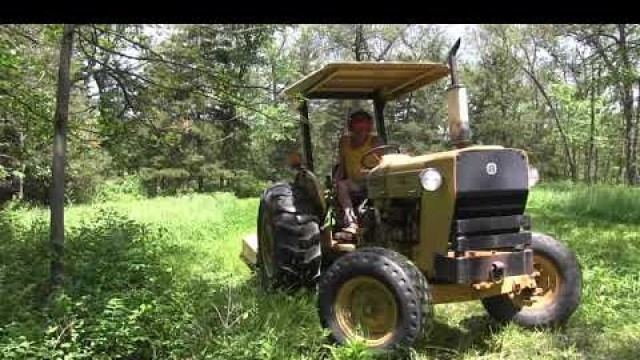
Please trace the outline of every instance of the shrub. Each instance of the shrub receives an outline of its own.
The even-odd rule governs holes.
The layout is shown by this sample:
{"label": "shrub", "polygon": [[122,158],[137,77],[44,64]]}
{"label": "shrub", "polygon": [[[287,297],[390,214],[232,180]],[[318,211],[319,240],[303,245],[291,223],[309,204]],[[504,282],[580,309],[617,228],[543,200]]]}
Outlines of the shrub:
{"label": "shrub", "polygon": [[172,295],[173,270],[164,259],[170,258],[169,254],[180,253],[166,239],[165,229],[140,224],[113,210],[98,207],[87,214],[83,222],[68,229],[65,255],[67,280],[63,291],[50,301],[45,298],[48,278],[48,227],[46,221],[38,219],[31,224],[22,224],[12,215],[6,212],[0,213],[0,298],[0,324],[0,358],[7,359],[42,358],[80,358],[103,359],[126,358],[152,358],[157,351],[176,352],[183,348],[181,338],[173,339],[172,331],[187,331],[181,327],[189,323],[181,308],[172,302],[181,297]]}
{"label": "shrub", "polygon": [[139,176],[134,175],[130,175],[123,178],[119,178],[107,180],[100,184],[93,199],[93,203],[97,203],[109,201],[125,201],[138,200],[145,197],[145,192],[142,181]]}
{"label": "shrub", "polygon": [[147,193],[152,196],[163,195],[175,195],[181,193],[188,192],[188,182],[190,178],[190,174],[187,170],[180,168],[165,168],[161,169],[149,168],[143,168],[140,173],[142,179],[142,183]]}
{"label": "shrub", "polygon": [[236,196],[240,198],[255,197],[260,196],[265,189],[269,186],[269,182],[257,179],[247,171],[236,171],[233,177],[229,183],[230,190],[233,191]]}

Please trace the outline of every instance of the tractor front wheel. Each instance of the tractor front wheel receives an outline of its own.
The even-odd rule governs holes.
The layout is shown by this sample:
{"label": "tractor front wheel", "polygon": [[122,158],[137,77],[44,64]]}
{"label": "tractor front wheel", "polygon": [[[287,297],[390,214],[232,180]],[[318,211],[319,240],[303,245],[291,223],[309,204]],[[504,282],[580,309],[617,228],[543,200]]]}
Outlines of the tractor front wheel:
{"label": "tractor front wheel", "polygon": [[578,307],[581,296],[581,271],[575,254],[564,245],[550,236],[539,234],[533,234],[531,247],[534,255],[533,262],[537,287],[529,298],[523,299],[519,296],[508,294],[482,299],[482,302],[489,315],[501,322],[511,321],[526,328],[545,327],[555,327],[564,324]]}
{"label": "tractor front wheel", "polygon": [[353,341],[362,341],[366,346],[376,349],[385,349],[412,345],[430,326],[433,317],[429,289],[422,273],[404,256],[384,248],[365,248],[342,256],[334,262],[323,276],[319,285],[319,312],[322,326],[330,330],[333,340],[341,344]]}

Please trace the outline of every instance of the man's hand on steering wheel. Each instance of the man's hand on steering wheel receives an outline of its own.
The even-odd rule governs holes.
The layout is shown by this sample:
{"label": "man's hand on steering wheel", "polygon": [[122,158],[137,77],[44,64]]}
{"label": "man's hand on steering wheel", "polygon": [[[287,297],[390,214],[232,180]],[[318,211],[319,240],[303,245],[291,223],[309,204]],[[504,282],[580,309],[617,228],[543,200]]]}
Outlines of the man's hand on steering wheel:
{"label": "man's hand on steering wheel", "polygon": [[[393,150],[393,153],[400,153],[400,148],[396,145],[381,145],[373,148],[369,150],[362,156],[361,161],[361,165],[363,169],[370,170],[377,166],[382,159],[382,157],[392,150]],[[374,163],[373,166],[370,161],[366,160],[373,157]]]}

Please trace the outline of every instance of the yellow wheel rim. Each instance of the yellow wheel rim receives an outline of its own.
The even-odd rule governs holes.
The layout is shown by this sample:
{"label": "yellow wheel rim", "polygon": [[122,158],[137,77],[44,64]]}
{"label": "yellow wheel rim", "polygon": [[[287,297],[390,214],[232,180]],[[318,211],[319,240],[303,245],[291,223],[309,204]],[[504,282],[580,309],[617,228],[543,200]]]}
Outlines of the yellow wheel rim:
{"label": "yellow wheel rim", "polygon": [[535,277],[537,286],[531,298],[532,304],[525,307],[532,309],[537,309],[546,307],[552,304],[556,301],[561,285],[561,277],[556,265],[550,260],[542,256],[534,254],[533,264],[534,266],[534,270],[539,274]]}
{"label": "yellow wheel rim", "polygon": [[339,289],[334,306],[336,316],[339,327],[348,339],[363,341],[369,346],[374,347],[382,345],[391,339],[398,320],[398,307],[394,296],[383,283],[371,277],[359,276],[348,281]]}

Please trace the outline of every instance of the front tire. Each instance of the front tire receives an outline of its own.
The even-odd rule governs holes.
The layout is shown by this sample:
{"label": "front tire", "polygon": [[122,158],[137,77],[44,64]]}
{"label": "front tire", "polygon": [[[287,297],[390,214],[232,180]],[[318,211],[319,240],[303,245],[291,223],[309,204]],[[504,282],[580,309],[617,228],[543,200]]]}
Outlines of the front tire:
{"label": "front tire", "polygon": [[384,248],[366,248],[341,256],[327,271],[319,283],[319,313],[322,326],[330,331],[333,340],[341,345],[353,341],[363,341],[368,347],[376,349],[385,349],[410,346],[420,337],[433,321],[429,291],[426,280],[420,271],[404,256]]}
{"label": "front tire", "polygon": [[483,299],[482,302],[489,315],[500,322],[512,321],[525,328],[546,327],[555,327],[563,325],[575,311],[580,303],[582,282],[580,266],[574,253],[563,244],[549,236],[540,234],[533,234],[531,247],[534,255],[534,270],[540,273],[536,280],[538,286],[537,293],[532,296],[533,303],[525,304],[507,294]]}

